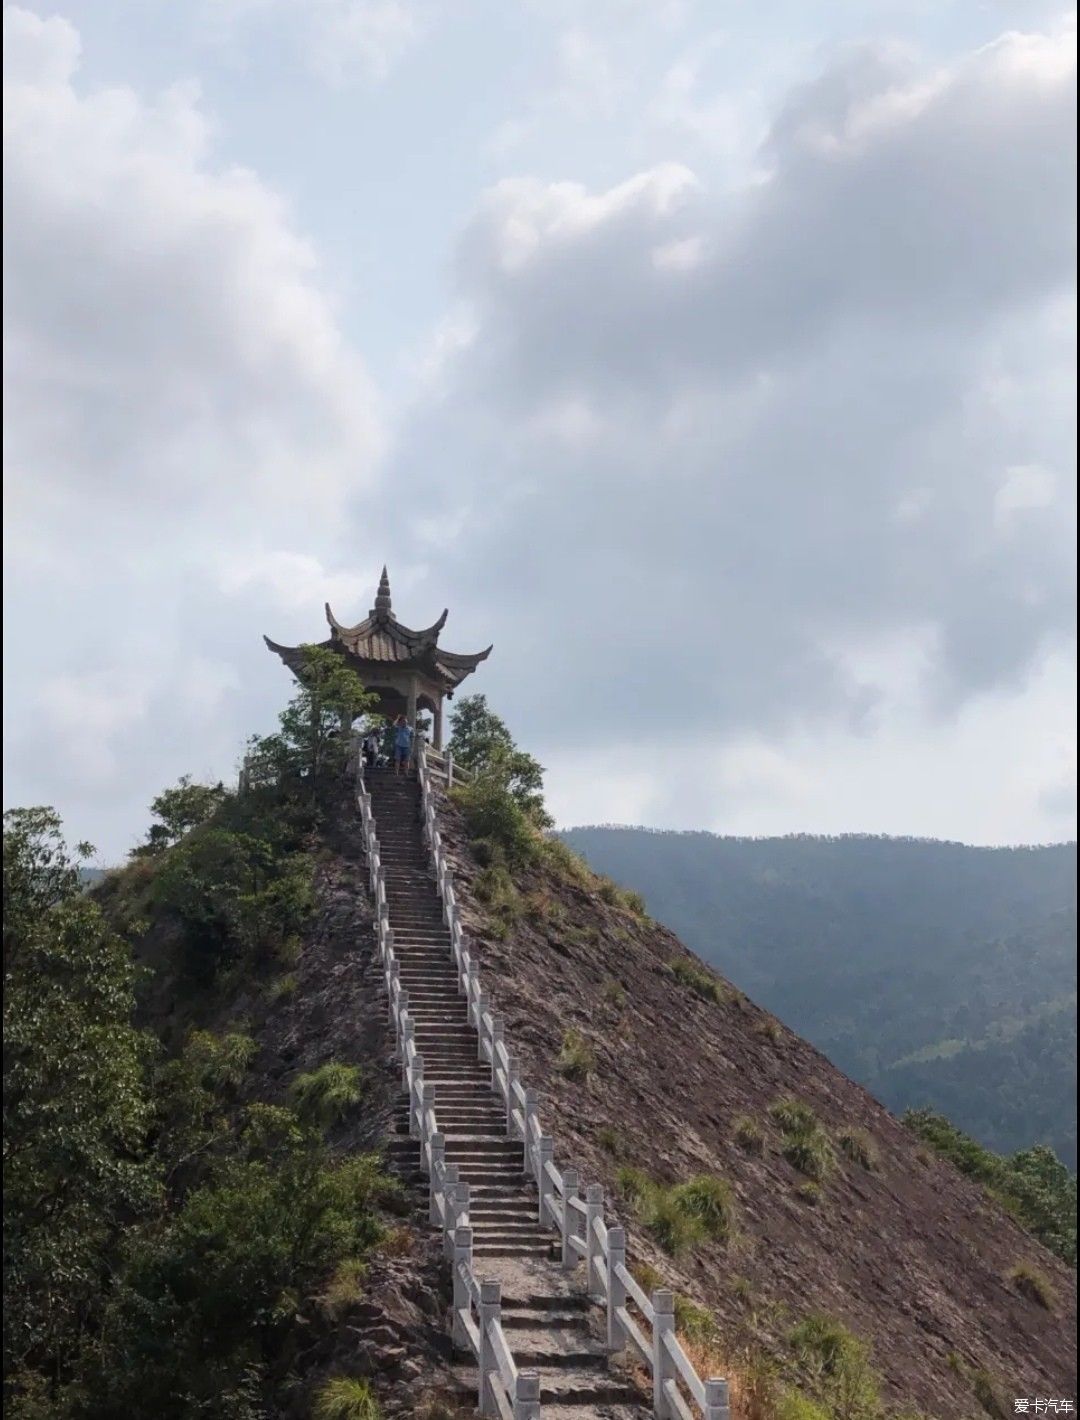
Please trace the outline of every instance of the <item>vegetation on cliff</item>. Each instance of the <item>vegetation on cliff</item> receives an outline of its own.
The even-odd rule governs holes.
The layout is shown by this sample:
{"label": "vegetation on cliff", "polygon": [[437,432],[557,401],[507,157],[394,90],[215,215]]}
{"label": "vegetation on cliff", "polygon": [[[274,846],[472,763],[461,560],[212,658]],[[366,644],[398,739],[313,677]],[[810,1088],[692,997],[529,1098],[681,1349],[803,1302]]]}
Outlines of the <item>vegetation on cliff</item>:
{"label": "vegetation on cliff", "polygon": [[[310,1300],[336,1272],[358,1273],[386,1231],[383,1219],[399,1209],[399,1192],[373,1155],[339,1148],[334,1133],[363,1100],[357,1067],[332,1061],[269,1094],[252,1073],[259,1046],[240,1020],[215,1031],[192,1022],[230,1016],[221,1006],[296,960],[314,907],[315,831],[333,804],[344,758],[339,718],[364,704],[362,687],[313,655],[311,679],[282,714],[278,734],[251,743],[251,787],[242,797],[186,779],[154,800],[148,841],[93,894],[87,894],[55,813],[45,808],[9,811],[4,817],[5,1412],[25,1420],[96,1420],[126,1412],[179,1420],[206,1414],[236,1420],[286,1413],[304,1397],[296,1356],[316,1317]],[[135,1024],[139,995],[148,1024]]]}

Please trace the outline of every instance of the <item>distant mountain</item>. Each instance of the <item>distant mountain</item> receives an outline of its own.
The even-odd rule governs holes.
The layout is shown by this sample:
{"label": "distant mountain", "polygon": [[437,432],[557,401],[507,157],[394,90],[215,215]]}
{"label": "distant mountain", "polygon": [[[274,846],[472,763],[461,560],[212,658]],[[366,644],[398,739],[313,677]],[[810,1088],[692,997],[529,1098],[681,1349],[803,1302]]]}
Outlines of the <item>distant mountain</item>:
{"label": "distant mountain", "polygon": [[581,827],[560,835],[597,870],[642,893],[650,911],[745,991],[807,1038],[893,1109],[930,1105],[996,1150],[1005,1152],[1047,1141],[1072,1168],[1076,1168],[1076,845],[991,850],[938,841],[861,836],[742,839],[631,828]]}

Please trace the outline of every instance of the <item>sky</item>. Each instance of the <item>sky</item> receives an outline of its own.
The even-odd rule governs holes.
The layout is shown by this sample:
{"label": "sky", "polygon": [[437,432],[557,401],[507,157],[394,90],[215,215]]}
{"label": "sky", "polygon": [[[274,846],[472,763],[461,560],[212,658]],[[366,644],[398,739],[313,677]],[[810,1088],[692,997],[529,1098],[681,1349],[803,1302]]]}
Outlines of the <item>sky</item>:
{"label": "sky", "polygon": [[400,619],[422,627],[450,608],[442,643],[455,652],[496,648],[472,681],[547,769],[548,799],[560,824],[624,822],[742,834],[877,832],[1000,843],[1061,841],[1075,836],[1075,14],[1034,0],[351,0],[60,0],[5,8],[5,805],[50,803],[112,863],[146,833],[149,799],[181,774],[232,779],[248,734],[271,730],[290,683],[261,636],[292,644],[325,636],[324,601],[347,624],[366,616],[384,562]]}

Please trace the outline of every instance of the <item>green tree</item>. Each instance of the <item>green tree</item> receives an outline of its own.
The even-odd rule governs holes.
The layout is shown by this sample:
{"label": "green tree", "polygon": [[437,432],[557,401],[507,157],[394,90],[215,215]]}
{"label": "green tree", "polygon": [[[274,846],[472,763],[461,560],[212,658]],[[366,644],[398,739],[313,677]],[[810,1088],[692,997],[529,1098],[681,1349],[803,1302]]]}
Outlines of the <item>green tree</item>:
{"label": "green tree", "polygon": [[456,760],[479,776],[490,780],[506,791],[537,828],[550,828],[553,822],[544,805],[543,790],[543,768],[535,758],[517,747],[504,721],[489,708],[484,695],[478,694],[461,699],[451,715],[451,738],[449,744]]}
{"label": "green tree", "polygon": [[133,850],[132,857],[149,856],[160,853],[176,842],[192,829],[209,821],[229,796],[222,782],[211,785],[194,783],[190,775],[183,775],[175,787],[164,791],[151,802],[151,813],[157,821],[149,829],[146,843]]}
{"label": "green tree", "polygon": [[303,853],[283,853],[277,845],[254,835],[208,824],[190,833],[166,854],[151,889],[152,902],[169,912],[184,928],[188,968],[197,982],[210,982],[219,970],[244,960],[253,965],[296,938],[310,912],[313,899],[311,858]]}
{"label": "green tree", "polygon": [[15,809],[4,814],[4,1211],[5,1373],[55,1389],[95,1329],[107,1288],[110,1249],[118,1226],[150,1208],[158,1195],[157,1174],[144,1153],[149,1109],[142,1084],[148,1038],[132,1026],[134,971],[128,946],[108,928],[96,903],[81,891],[77,870],[64,844],[60,819],[51,808]]}
{"label": "green tree", "polygon": [[344,767],[349,742],[341,730],[376,704],[376,697],[366,691],[359,677],[337,653],[323,647],[310,645],[303,648],[304,659],[300,689],[279,717],[282,735],[306,775],[316,784],[327,773],[340,773]]}

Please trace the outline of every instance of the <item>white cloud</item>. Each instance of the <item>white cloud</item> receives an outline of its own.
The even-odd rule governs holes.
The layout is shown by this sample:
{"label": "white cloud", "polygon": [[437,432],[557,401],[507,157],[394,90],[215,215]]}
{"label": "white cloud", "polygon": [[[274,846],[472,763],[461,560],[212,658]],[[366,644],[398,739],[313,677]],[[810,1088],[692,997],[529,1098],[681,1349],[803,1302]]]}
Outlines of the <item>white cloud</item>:
{"label": "white cloud", "polygon": [[[338,566],[351,501],[373,491],[385,440],[376,394],[363,364],[342,334],[334,301],[321,279],[317,257],[279,196],[252,173],[217,160],[213,128],[195,86],[180,85],[153,95],[80,79],[80,39],[72,25],[12,7],[5,11],[5,493],[8,794],[18,801],[50,799],[78,813],[93,810],[115,847],[120,825],[134,832],[155,784],[182,771],[230,763],[245,734],[261,722],[261,630],[285,632],[298,623],[297,600],[304,593],[317,613],[330,585],[358,595],[357,575],[323,577],[321,568]],[[268,600],[288,625],[265,624]]]}
{"label": "white cloud", "polygon": [[[499,183],[483,200],[461,245],[457,299],[472,308],[473,338],[446,363],[438,409],[417,407],[399,453],[402,474],[428,491],[430,505],[467,510],[461,540],[443,564],[474,618],[485,617],[497,646],[484,678],[520,728],[557,766],[600,751],[608,736],[710,747],[713,773],[672,773],[670,815],[698,824],[723,794],[727,747],[753,744],[767,768],[772,746],[799,742],[795,770],[802,775],[817,736],[839,762],[838,735],[859,740],[835,815],[855,804],[865,745],[912,754],[942,769],[952,758],[973,772],[961,743],[991,745],[968,709],[1000,698],[1014,727],[1043,712],[1036,686],[1049,657],[1066,654],[1073,634],[1074,567],[1068,490],[1014,470],[1071,466],[1075,62],[1067,34],[1011,35],[928,72],[896,49],[848,49],[783,103],[761,158],[768,177],[716,195],[708,166],[657,165],[606,188],[520,178]],[[1003,778],[989,773],[1020,822],[1037,823],[1043,774]],[[621,788],[592,777],[587,791],[620,800]]]}
{"label": "white cloud", "polygon": [[412,0],[203,0],[209,20],[221,41],[236,44],[251,25],[270,28],[283,39],[287,48],[302,55],[310,73],[336,88],[359,76],[368,80],[383,81],[425,31],[427,6]]}
{"label": "white cloud", "polygon": [[1057,480],[1052,471],[1035,465],[1017,465],[1008,469],[994,496],[994,518],[1000,524],[1007,524],[1019,513],[1049,507],[1055,502]]}
{"label": "white cloud", "polygon": [[7,445],[14,553],[27,536],[39,555],[52,533],[66,563],[73,545],[140,526],[151,541],[170,540],[178,525],[213,524],[217,537],[241,535],[256,505],[262,522],[315,524],[333,516],[342,496],[369,471],[382,443],[374,393],[365,370],[342,338],[332,304],[319,285],[314,250],[294,231],[282,201],[250,172],[214,165],[210,127],[193,88],[180,85],[147,101],[128,88],[81,89],[77,82],[78,38],[70,26],[11,8],[5,12],[5,382],[9,414]]}

